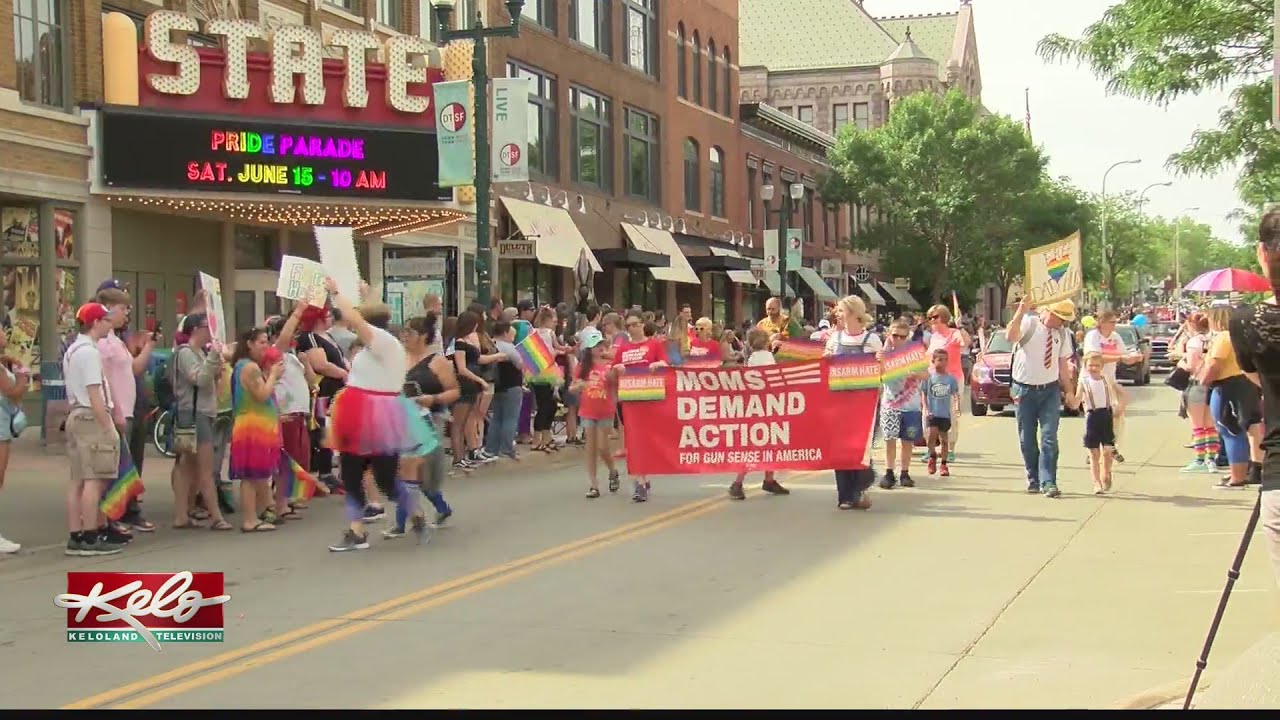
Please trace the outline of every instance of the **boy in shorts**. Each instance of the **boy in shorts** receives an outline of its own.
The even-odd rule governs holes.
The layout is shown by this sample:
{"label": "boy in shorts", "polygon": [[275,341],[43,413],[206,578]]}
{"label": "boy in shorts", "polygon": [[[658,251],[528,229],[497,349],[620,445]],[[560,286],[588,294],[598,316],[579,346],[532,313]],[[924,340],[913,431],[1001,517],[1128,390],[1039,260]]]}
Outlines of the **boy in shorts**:
{"label": "boy in shorts", "polygon": [[[932,356],[932,365],[925,386],[925,399],[927,415],[929,457],[927,466],[930,476],[937,472],[943,477],[950,476],[947,460],[949,449],[948,433],[952,424],[952,408],[953,398],[959,395],[960,389],[957,380],[947,372],[949,353],[944,349],[937,349]],[[939,455],[942,462],[939,470]]]}

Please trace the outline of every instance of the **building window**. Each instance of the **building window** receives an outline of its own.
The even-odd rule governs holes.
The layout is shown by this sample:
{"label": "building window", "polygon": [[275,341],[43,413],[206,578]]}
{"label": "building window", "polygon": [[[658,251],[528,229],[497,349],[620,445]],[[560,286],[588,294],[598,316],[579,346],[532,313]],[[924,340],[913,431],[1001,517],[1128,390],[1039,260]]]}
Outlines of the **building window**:
{"label": "building window", "polygon": [[477,12],[477,0],[458,0],[453,17],[453,22],[456,29],[467,29],[474,26]]}
{"label": "building window", "polygon": [[702,104],[702,79],[701,46],[699,34],[696,30],[692,36],[691,50],[692,54],[691,62],[692,74],[692,99],[695,103]]}
{"label": "building window", "polygon": [[[767,203],[763,203],[763,229],[767,230],[770,229],[770,219],[775,214],[770,211]],[[762,173],[762,186],[773,185],[773,174],[770,167],[766,166]]]}
{"label": "building window", "polygon": [[718,218],[725,218],[725,180],[723,156],[723,150],[718,147],[712,147],[709,154],[710,162],[710,183],[711,215]]}
{"label": "building window", "polygon": [[610,0],[571,0],[570,7],[571,21],[570,32],[571,38],[606,55],[610,55]]}
{"label": "building window", "polygon": [[571,155],[574,159],[573,180],[579,183],[596,187],[609,192],[612,188],[612,178],[610,116],[610,100],[591,91],[575,87],[571,89],[571,114],[573,118],[573,126]]}
{"label": "building window", "polygon": [[779,111],[789,116],[794,116],[794,108],[790,106],[785,106],[777,108]]}
{"label": "building window", "polygon": [[678,77],[677,80],[677,91],[680,98],[688,99],[687,56],[688,50],[687,46],[684,23],[680,22],[677,28],[677,46],[676,69]]}
{"label": "building window", "polygon": [[521,20],[527,20],[554,32],[556,28],[556,13],[555,0],[532,0],[525,5],[521,15]]}
{"label": "building window", "polygon": [[625,131],[627,151],[624,158],[627,181],[627,195],[658,203],[658,164],[660,155],[658,145],[658,120],[654,115],[626,107],[625,112],[626,118]]}
{"label": "building window", "polygon": [[804,193],[802,213],[805,242],[809,244],[815,243],[816,239],[814,235],[815,201],[815,197],[813,189],[806,187]]}
{"label": "building window", "polygon": [[531,301],[537,306],[557,303],[562,296],[563,274],[560,268],[541,264],[534,260],[501,260],[499,270],[502,298],[511,298],[511,302]]}
{"label": "building window", "polygon": [[718,106],[718,86],[717,55],[714,38],[712,38],[707,48],[707,101],[706,106],[715,112]]}
{"label": "building window", "polygon": [[553,178],[557,177],[557,154],[556,146],[558,125],[556,107],[556,80],[548,75],[529,67],[508,61],[507,76],[530,79],[530,112],[528,118],[528,159],[530,172],[538,176]]}
{"label": "building window", "polygon": [[865,130],[869,129],[870,123],[869,109],[870,109],[869,103],[855,103],[853,106],[854,115],[853,119],[856,127],[861,130]]}
{"label": "building window", "polygon": [[813,106],[797,106],[797,119],[804,123],[812,125],[814,120],[814,110]]}
{"label": "building window", "polygon": [[734,114],[732,110],[733,104],[733,98],[731,82],[731,60],[729,47],[725,46],[723,57],[723,70],[724,116],[732,118]]}
{"label": "building window", "polygon": [[652,76],[657,77],[657,0],[624,0],[626,16],[626,32],[625,36],[627,61],[632,68]]}
{"label": "building window", "polygon": [[747,223],[748,230],[752,230],[756,229],[755,222],[756,206],[755,202],[758,191],[756,184],[757,172],[756,168],[748,166],[747,173],[747,190],[746,194],[747,204]]}
{"label": "building window", "polygon": [[711,273],[711,297],[712,303],[710,319],[716,324],[723,326],[728,326],[730,322],[728,315],[728,300],[733,294],[729,278],[725,273]]}
{"label": "building window", "polygon": [[833,133],[838,133],[843,126],[849,122],[849,106],[846,104],[836,104],[832,106],[832,125]]}
{"label": "building window", "polygon": [[401,21],[401,2],[398,0],[377,0],[375,7],[375,20],[387,26],[394,28],[399,28]]}
{"label": "building window", "polygon": [[701,210],[700,199],[700,159],[698,142],[691,138],[685,138],[683,148],[684,205],[687,210],[698,212]]}
{"label": "building window", "polygon": [[28,102],[59,108],[67,106],[66,79],[64,73],[65,23],[64,3],[59,0],[14,0],[13,34],[15,46],[17,88],[21,99]]}
{"label": "building window", "polygon": [[324,0],[325,4],[333,6],[349,12],[355,13],[357,9],[356,6],[356,0]]}
{"label": "building window", "polygon": [[644,308],[658,308],[664,305],[659,281],[648,272],[629,272],[624,300],[627,307],[636,306]]}

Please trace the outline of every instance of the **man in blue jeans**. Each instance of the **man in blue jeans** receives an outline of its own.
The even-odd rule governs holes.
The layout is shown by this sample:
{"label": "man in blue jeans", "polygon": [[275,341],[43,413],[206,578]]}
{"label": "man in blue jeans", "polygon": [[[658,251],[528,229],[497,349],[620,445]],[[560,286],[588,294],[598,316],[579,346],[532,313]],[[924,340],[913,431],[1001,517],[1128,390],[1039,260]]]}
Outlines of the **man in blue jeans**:
{"label": "man in blue jeans", "polygon": [[1056,498],[1060,496],[1056,478],[1058,455],[1058,431],[1063,391],[1067,394],[1069,405],[1075,406],[1071,361],[1073,350],[1066,325],[1075,319],[1075,308],[1072,300],[1063,300],[1049,305],[1033,315],[1034,303],[1030,297],[1024,297],[1006,328],[1006,337],[1015,347],[1013,359],[1011,392],[1015,402],[1020,448],[1027,474],[1029,492]]}
{"label": "man in blue jeans", "polygon": [[501,455],[518,460],[515,445],[518,422],[524,395],[523,365],[513,343],[515,334],[512,324],[504,320],[499,320],[493,323],[493,339],[498,350],[508,356],[497,364],[496,378],[494,384],[494,395],[491,405],[491,418],[485,437],[484,450],[492,456]]}

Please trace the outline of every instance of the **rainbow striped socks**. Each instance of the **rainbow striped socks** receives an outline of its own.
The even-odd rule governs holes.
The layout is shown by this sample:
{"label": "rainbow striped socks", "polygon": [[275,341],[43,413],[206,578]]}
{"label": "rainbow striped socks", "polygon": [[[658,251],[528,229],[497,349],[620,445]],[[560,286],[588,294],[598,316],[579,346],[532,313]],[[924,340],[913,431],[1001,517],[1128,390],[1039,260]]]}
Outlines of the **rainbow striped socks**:
{"label": "rainbow striped socks", "polygon": [[1220,440],[1215,427],[1203,427],[1201,428],[1193,428],[1192,438],[1194,451],[1198,462],[1214,462],[1219,451]]}

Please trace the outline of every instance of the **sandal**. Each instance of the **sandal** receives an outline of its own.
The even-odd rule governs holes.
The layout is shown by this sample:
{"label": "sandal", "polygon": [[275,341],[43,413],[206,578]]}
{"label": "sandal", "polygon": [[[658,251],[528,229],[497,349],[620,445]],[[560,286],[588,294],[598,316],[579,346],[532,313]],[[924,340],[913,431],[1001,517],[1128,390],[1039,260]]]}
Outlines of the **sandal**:
{"label": "sandal", "polygon": [[202,521],[208,519],[210,516],[206,510],[200,509],[188,513],[189,518],[196,521]]}
{"label": "sandal", "polygon": [[291,509],[283,514],[277,514],[277,520],[300,520],[305,516]]}
{"label": "sandal", "polygon": [[592,487],[587,492],[586,497],[589,499],[594,499],[599,498],[601,494],[598,488]]}
{"label": "sandal", "polygon": [[233,526],[225,520],[221,520],[208,527],[212,531],[230,531],[234,529]]}
{"label": "sandal", "polygon": [[240,531],[243,533],[268,532],[275,531],[276,527],[270,523],[264,522],[259,522],[251,528],[242,527]]}

